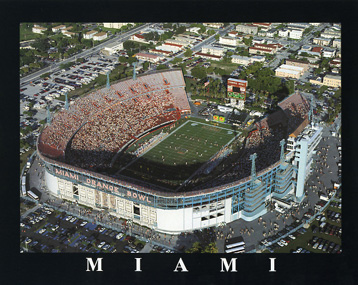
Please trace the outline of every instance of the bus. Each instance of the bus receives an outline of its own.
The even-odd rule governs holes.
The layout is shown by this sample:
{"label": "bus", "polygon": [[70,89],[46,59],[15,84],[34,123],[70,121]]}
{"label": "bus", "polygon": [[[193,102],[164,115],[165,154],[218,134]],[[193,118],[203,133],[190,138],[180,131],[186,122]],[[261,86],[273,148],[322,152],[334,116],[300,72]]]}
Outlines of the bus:
{"label": "bus", "polygon": [[22,195],[25,196],[26,196],[26,186],[24,185],[22,185]]}
{"label": "bus", "polygon": [[27,195],[31,198],[35,200],[39,200],[39,198],[36,194],[29,190],[28,192],[27,190]]}
{"label": "bus", "polygon": [[234,247],[238,247],[246,245],[244,244],[246,243],[242,241],[240,242],[239,242],[231,244],[226,245],[227,248],[230,249]]}
{"label": "bus", "polygon": [[244,253],[245,251],[245,246],[239,246],[241,247],[237,247],[225,250],[225,253]]}
{"label": "bus", "polygon": [[26,176],[23,176],[22,179],[22,195],[25,196],[26,196]]}

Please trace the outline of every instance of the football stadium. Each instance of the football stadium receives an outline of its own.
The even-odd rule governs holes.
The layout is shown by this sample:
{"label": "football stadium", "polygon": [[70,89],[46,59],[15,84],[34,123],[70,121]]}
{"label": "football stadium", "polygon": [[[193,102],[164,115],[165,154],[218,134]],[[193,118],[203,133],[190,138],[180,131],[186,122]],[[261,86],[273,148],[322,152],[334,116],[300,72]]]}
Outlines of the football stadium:
{"label": "football stadium", "polygon": [[104,209],[114,216],[120,217],[161,232],[176,234],[187,231],[228,223],[238,219],[253,220],[266,213],[271,199],[293,195],[299,199],[302,193],[296,194],[294,173],[297,169],[285,159],[285,143],[290,134],[297,132],[308,124],[309,103],[298,93],[294,93],[278,104],[278,110],[257,122],[246,135],[231,125],[192,117],[182,72],[176,68],[120,80],[95,91],[68,104],[66,99],[65,108],[53,115],[38,138],[37,154],[44,163],[46,186],[55,196],[97,209]]}

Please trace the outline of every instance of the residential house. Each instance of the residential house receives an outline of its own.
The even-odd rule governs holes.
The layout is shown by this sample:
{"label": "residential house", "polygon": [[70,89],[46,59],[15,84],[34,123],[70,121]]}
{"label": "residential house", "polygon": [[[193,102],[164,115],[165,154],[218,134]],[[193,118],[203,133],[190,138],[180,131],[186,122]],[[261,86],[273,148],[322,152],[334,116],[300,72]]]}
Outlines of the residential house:
{"label": "residential house", "polygon": [[107,33],[105,32],[101,32],[99,33],[98,33],[93,36],[93,40],[96,41],[101,41],[107,38]]}
{"label": "residential house", "polygon": [[34,26],[32,29],[33,34],[34,33],[41,34],[48,29],[43,27],[38,26]]}

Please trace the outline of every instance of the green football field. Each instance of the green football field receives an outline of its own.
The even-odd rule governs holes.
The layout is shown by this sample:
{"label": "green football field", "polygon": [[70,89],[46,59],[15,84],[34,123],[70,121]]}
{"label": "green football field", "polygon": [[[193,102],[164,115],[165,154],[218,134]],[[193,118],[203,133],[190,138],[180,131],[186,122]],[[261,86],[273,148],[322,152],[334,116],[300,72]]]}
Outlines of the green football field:
{"label": "green football field", "polygon": [[232,130],[225,128],[195,121],[188,120],[174,131],[162,141],[143,155],[121,173],[122,174],[138,178],[144,180],[161,184],[174,189],[187,179],[207,161],[225,145],[235,138],[235,134]]}

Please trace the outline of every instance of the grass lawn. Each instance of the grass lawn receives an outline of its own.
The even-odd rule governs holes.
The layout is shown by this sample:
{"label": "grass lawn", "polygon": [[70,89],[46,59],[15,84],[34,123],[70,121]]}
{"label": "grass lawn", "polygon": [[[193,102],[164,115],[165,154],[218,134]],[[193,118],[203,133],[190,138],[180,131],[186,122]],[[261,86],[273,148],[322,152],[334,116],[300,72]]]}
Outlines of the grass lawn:
{"label": "grass lawn", "polygon": [[216,67],[224,69],[225,71],[230,73],[238,68],[239,65],[235,63],[226,63],[220,62],[210,61],[211,63],[211,67],[215,68]]}
{"label": "grass lawn", "polygon": [[43,35],[37,34],[32,32],[32,28],[28,28],[25,24],[21,24],[20,27],[20,41],[25,41],[34,39],[43,37],[41,36]]}
{"label": "grass lawn", "polygon": [[167,187],[175,187],[179,185],[188,178],[211,157],[216,153],[231,140],[236,136],[230,128],[222,128],[221,124],[213,125],[209,123],[204,123],[190,119],[174,131],[161,142],[146,153],[122,172],[122,174],[132,176],[150,181],[155,180],[164,184],[168,183]]}

